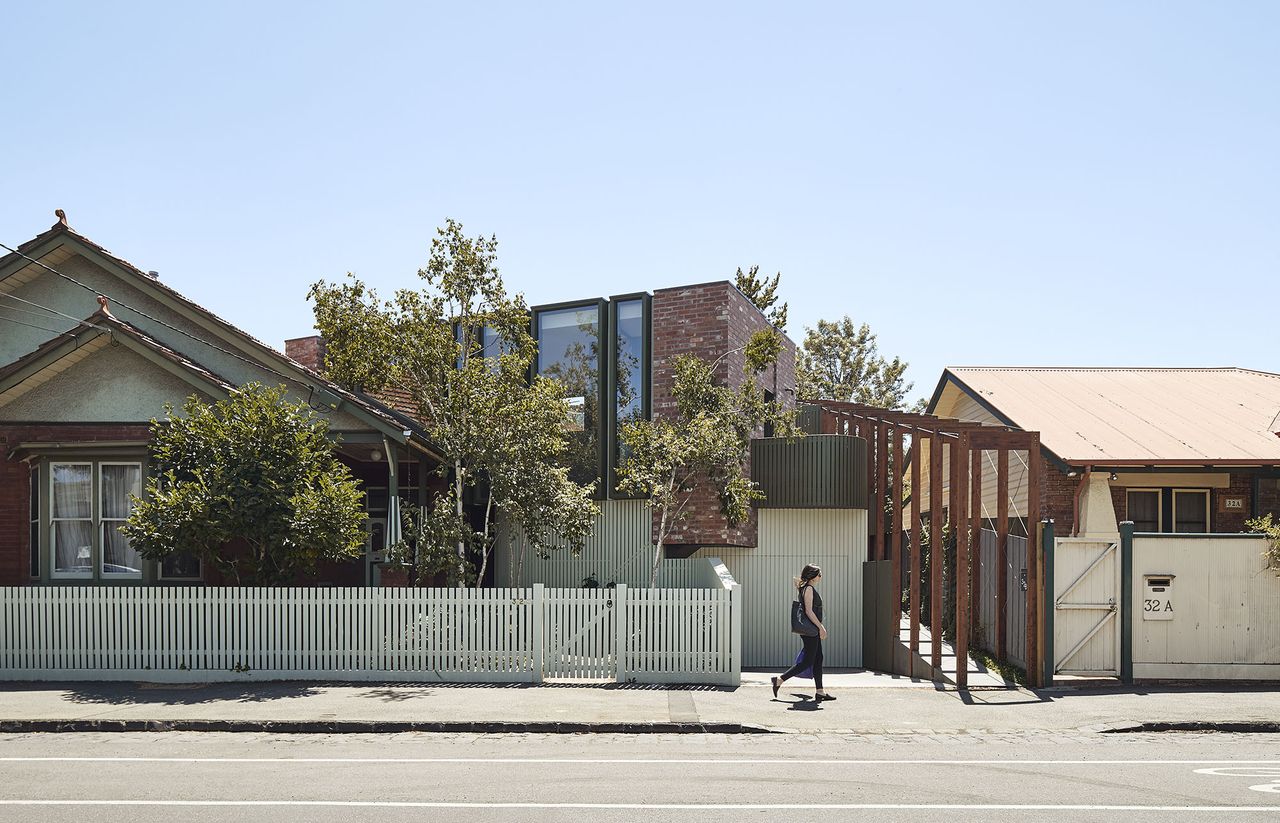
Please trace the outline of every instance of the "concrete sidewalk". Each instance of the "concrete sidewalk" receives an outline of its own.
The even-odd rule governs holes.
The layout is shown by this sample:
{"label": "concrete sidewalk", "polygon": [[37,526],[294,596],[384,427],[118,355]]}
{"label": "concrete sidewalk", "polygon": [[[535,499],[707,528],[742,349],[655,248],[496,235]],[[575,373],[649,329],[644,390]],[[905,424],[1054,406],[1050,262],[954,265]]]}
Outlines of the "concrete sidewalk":
{"label": "concrete sidewalk", "polygon": [[150,727],[244,731],[411,731],[544,732],[571,731],[644,732],[754,732],[886,734],[946,734],[1018,732],[1089,732],[1140,724],[1236,724],[1232,730],[1280,731],[1280,692],[1266,687],[1174,686],[1092,689],[942,691],[929,684],[886,676],[862,677],[834,675],[827,686],[839,699],[815,705],[810,681],[790,682],[774,700],[765,673],[748,673],[738,689],[607,684],[485,685],[260,683],[181,686],[122,683],[44,684],[0,684],[0,731],[129,730]]}

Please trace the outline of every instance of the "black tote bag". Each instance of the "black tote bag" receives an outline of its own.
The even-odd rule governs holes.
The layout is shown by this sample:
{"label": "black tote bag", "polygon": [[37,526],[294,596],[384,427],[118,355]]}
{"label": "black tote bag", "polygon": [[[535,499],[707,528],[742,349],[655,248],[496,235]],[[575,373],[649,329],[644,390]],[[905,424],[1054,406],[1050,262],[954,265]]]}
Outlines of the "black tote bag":
{"label": "black tote bag", "polygon": [[818,636],[819,632],[818,628],[809,618],[806,612],[802,600],[798,599],[792,602],[791,619],[791,629],[793,633],[805,636]]}

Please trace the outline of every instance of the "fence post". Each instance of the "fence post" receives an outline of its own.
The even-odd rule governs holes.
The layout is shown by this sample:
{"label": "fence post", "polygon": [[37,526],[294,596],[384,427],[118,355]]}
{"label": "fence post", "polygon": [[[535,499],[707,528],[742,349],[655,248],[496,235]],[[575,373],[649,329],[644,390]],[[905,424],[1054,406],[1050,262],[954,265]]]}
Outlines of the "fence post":
{"label": "fence post", "polygon": [[1044,522],[1042,537],[1043,545],[1043,565],[1044,595],[1043,615],[1044,635],[1042,647],[1044,651],[1044,670],[1043,687],[1052,686],[1055,669],[1054,630],[1055,605],[1056,601],[1054,586],[1054,553],[1055,543],[1054,524],[1051,519]]}
{"label": "fence post", "polygon": [[1119,526],[1121,541],[1121,589],[1118,595],[1121,613],[1120,666],[1121,682],[1128,684],[1133,683],[1133,599],[1132,595],[1133,581],[1133,545],[1134,525],[1133,521],[1123,521]]}
{"label": "fence post", "polygon": [[532,640],[532,663],[531,682],[539,684],[543,682],[545,644],[544,635],[544,584],[536,583],[533,587],[533,592],[531,604]]}
{"label": "fence post", "polygon": [[625,683],[628,679],[629,673],[627,669],[627,648],[630,631],[627,603],[627,584],[617,584],[614,595],[615,627],[615,665],[617,682]]}
{"label": "fence post", "polygon": [[742,641],[742,585],[736,582],[729,587],[729,596],[731,619],[730,667],[731,677],[730,684],[734,686],[741,686],[741,676],[743,656]]}

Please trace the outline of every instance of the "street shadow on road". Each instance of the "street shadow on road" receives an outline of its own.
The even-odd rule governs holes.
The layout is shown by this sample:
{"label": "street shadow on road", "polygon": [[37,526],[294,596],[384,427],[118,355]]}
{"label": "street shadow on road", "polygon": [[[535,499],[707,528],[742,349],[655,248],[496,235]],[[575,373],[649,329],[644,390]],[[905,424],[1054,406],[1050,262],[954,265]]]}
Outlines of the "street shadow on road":
{"label": "street shadow on road", "polygon": [[947,690],[946,694],[953,694],[959,701],[968,706],[1004,706],[1042,704],[1052,702],[1052,697],[1027,690],[1011,690],[993,689],[991,690],[975,691],[965,690],[955,691]]}
{"label": "street shadow on road", "polygon": [[792,693],[794,694],[790,695],[799,699],[797,701],[789,703],[787,707],[787,711],[798,711],[809,712],[821,710],[821,702],[814,700],[810,695]]}
{"label": "street shadow on road", "polygon": [[62,692],[61,698],[74,704],[123,706],[134,705],[196,705],[218,702],[258,703],[309,697],[320,693],[315,683],[279,683],[229,684],[176,684],[106,683],[42,684],[35,689],[23,686],[22,691],[51,690]]}
{"label": "street shadow on road", "polygon": [[701,684],[648,684],[605,682],[553,682],[540,684],[520,683],[441,683],[423,684],[419,683],[385,684],[370,687],[359,693],[359,697],[393,703],[430,697],[443,691],[480,689],[487,690],[574,689],[572,690],[683,692],[734,692],[735,688]]}

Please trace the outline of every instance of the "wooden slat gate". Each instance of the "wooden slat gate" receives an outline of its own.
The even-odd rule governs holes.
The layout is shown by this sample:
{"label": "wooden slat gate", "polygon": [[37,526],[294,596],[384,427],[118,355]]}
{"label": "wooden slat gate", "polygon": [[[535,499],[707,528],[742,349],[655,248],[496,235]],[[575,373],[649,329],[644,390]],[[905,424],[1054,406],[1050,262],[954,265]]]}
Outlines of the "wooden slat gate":
{"label": "wooden slat gate", "polygon": [[544,650],[542,672],[545,679],[601,679],[616,680],[618,672],[615,589],[547,589],[543,601]]}
{"label": "wooden slat gate", "polygon": [[1053,636],[1051,649],[1055,674],[1080,675],[1120,675],[1120,622],[1118,615],[1121,575],[1118,541],[1083,538],[1060,538],[1053,542]]}

